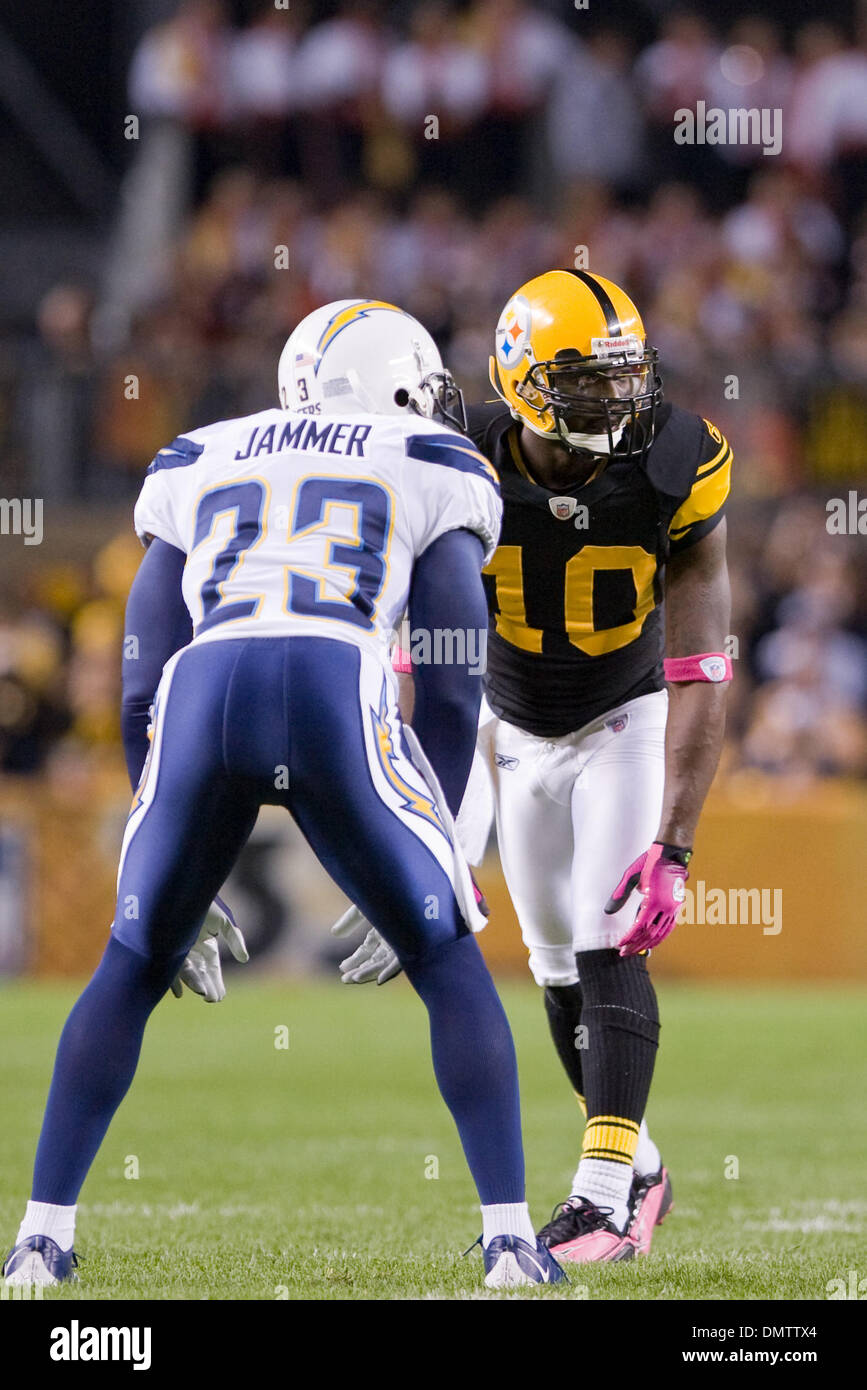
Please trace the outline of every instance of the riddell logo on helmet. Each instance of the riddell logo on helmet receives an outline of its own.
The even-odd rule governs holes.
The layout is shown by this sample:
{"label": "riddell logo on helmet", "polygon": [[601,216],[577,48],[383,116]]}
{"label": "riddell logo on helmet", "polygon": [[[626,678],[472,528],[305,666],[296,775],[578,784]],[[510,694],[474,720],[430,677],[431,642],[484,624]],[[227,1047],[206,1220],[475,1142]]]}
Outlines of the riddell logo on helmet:
{"label": "riddell logo on helmet", "polygon": [[644,356],[644,349],[640,339],[634,333],[620,338],[591,338],[591,353],[596,358],[625,357],[627,361],[641,361]]}

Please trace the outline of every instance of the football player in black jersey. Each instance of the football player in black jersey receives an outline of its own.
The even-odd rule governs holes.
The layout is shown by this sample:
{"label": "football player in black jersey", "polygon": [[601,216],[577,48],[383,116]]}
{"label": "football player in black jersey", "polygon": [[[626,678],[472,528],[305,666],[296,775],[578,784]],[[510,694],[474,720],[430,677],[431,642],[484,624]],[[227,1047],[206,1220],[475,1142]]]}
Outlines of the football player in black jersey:
{"label": "football player in black jersey", "polygon": [[[646,954],[672,928],[683,894],[697,821],[717,765],[723,739],[726,681],[732,669],[723,649],[730,619],[724,510],[730,484],[731,450],[715,426],[663,400],[657,359],[635,306],[619,286],[585,271],[552,271],[522,286],[508,302],[497,327],[490,379],[502,402],[470,411],[469,432],[500,474],[505,513],[500,543],[486,575],[491,618],[482,737],[494,781],[500,854],[537,983],[543,986],[552,1038],[587,1116],[582,1152],[569,1197],[541,1235],[560,1258],[574,1261],[627,1259],[649,1247],[654,1227],[671,1205],[670,1182],[644,1122],[660,1022]],[[636,885],[642,897],[634,923],[625,902]]]}
{"label": "football player in black jersey", "polygon": [[[730,661],[723,651],[730,615],[724,508],[730,485],[731,449],[713,424],[664,401],[656,357],[632,300],[612,282],[584,271],[556,270],[528,282],[509,299],[497,326],[490,376],[500,401],[469,410],[468,432],[499,473],[505,510],[500,544],[486,572],[490,619],[486,682],[477,758],[458,824],[472,827],[480,767],[492,778],[500,856],[536,982],[542,987],[553,1041],[586,1116],[583,1146],[569,1196],[540,1235],[560,1260],[618,1261],[649,1251],[653,1230],[672,1205],[670,1181],[644,1121],[660,1029],[657,1003],[647,966],[648,952],[675,926],[699,815],[720,756]],[[373,937],[344,966],[344,979],[387,978],[392,971]],[[637,886],[641,901],[633,921],[626,901]]]}

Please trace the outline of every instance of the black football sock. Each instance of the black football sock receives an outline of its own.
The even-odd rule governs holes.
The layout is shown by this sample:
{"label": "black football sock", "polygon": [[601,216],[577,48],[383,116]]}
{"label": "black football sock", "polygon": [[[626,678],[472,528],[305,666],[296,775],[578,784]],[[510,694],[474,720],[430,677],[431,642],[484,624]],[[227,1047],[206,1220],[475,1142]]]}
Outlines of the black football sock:
{"label": "black football sock", "polygon": [[544,1001],[550,1032],[555,1048],[581,1107],[586,1112],[582,1061],[583,1051],[583,1035],[580,1031],[583,993],[580,983],[561,986],[547,986],[544,992]]}
{"label": "black football sock", "polygon": [[652,1079],[659,1034],[658,1004],[644,956],[621,957],[615,949],[578,953],[576,959],[583,992],[582,1024],[587,1030],[582,1062],[588,1121],[580,1161],[573,1188],[575,1193],[612,1208],[615,1225],[624,1229],[635,1151]]}
{"label": "black football sock", "polygon": [[622,1117],[632,1123],[637,1131],[645,1111],[653,1074],[659,1034],[659,1014],[656,996],[644,955],[621,957],[616,949],[581,952],[576,957],[583,992],[582,1025],[587,1028],[586,1045],[582,1057],[584,1084],[589,1117],[596,1115]]}

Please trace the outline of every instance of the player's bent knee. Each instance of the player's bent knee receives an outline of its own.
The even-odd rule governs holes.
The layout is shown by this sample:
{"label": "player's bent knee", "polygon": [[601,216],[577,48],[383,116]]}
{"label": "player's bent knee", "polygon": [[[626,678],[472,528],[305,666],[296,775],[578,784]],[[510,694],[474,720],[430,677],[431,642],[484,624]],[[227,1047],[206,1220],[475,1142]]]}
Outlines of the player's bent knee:
{"label": "player's bent knee", "polygon": [[184,956],[166,956],[147,954],[122,941],[112,932],[98,969],[100,977],[111,979],[117,987],[137,988],[151,996],[154,1004],[163,996],[170,987],[183,963]]}
{"label": "player's bent knee", "polygon": [[583,1003],[583,992],[579,983],[564,985],[548,985],[545,989],[545,1002],[558,1009],[570,1012]]}
{"label": "player's bent knee", "polygon": [[119,908],[112,925],[111,934],[113,938],[140,956],[155,960],[169,960],[178,957],[183,960],[195,942],[206,913],[192,922],[189,917],[179,920],[167,914],[143,909],[139,917],[125,917]]}
{"label": "player's bent knee", "polygon": [[566,987],[578,983],[578,975],[574,957],[570,946],[543,946],[533,945],[529,951],[528,964],[535,983],[542,988]]}
{"label": "player's bent knee", "polygon": [[427,1003],[431,985],[446,984],[455,997],[457,992],[471,995],[483,979],[493,989],[491,977],[473,932],[465,929],[451,940],[438,942],[406,963],[405,972],[412,987]]}
{"label": "player's bent knee", "polygon": [[412,966],[428,959],[435,953],[472,934],[460,915],[457,911],[453,919],[440,923],[428,923],[403,931],[400,942],[387,938],[389,944],[395,952],[404,971],[409,973]]}

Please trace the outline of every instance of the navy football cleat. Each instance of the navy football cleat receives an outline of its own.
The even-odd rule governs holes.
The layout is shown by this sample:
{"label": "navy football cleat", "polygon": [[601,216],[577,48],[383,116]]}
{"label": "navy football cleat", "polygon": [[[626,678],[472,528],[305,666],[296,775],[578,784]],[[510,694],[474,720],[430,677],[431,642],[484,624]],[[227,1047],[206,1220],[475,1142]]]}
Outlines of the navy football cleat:
{"label": "navy football cleat", "polygon": [[75,1271],[78,1261],[74,1251],[63,1252],[55,1241],[44,1235],[34,1235],[17,1244],[10,1252],[3,1266],[2,1275],[7,1285],[35,1284],[48,1286],[77,1279]]}
{"label": "navy football cleat", "polygon": [[[490,1288],[501,1288],[542,1284],[553,1284],[566,1280],[567,1276],[549,1250],[539,1243],[533,1245],[514,1235],[501,1235],[493,1238],[487,1247],[483,1247],[483,1257],[486,1274],[485,1285]],[[476,1243],[481,1244],[481,1236]]]}

